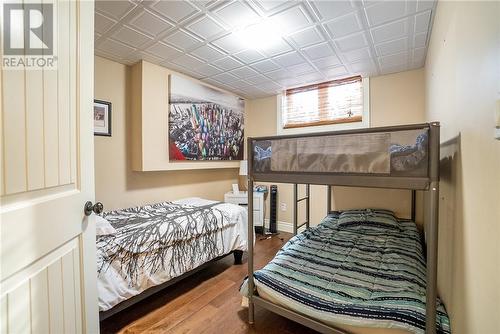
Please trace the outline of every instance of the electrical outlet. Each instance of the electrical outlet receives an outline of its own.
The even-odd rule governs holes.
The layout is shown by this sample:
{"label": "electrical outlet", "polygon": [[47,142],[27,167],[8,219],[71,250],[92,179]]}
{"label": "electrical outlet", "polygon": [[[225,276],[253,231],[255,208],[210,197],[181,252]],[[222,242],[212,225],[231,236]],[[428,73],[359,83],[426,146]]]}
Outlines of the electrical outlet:
{"label": "electrical outlet", "polygon": [[280,203],[280,210],[282,211],[286,211],[287,209],[287,204],[285,203]]}

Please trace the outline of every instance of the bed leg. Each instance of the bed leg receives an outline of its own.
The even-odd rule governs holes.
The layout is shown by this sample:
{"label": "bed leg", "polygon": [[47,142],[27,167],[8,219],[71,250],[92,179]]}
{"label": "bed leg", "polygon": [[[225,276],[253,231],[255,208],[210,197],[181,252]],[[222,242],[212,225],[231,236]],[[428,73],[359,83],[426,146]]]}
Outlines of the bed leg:
{"label": "bed leg", "polygon": [[250,325],[253,325],[254,323],[254,306],[253,302],[250,297],[248,307],[248,321]]}
{"label": "bed leg", "polygon": [[235,250],[233,253],[234,257],[234,264],[237,265],[242,264],[243,251],[239,250]]}

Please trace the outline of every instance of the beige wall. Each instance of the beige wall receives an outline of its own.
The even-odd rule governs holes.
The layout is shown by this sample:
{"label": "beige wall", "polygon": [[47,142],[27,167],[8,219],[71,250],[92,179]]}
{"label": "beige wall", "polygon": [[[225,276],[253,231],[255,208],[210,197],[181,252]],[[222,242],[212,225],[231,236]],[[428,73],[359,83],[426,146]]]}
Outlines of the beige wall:
{"label": "beige wall", "polygon": [[441,121],[442,154],[439,253],[438,286],[450,316],[454,333],[500,333],[500,141],[493,139],[495,105],[500,99],[500,2],[438,2],[426,64],[426,119]]}
{"label": "beige wall", "polygon": [[165,172],[132,172],[131,167],[130,150],[132,139],[130,135],[130,114],[127,101],[128,95],[130,70],[127,66],[99,57],[95,57],[95,98],[112,102],[112,137],[95,137],[95,164],[96,200],[103,202],[106,210],[134,206],[166,200],[171,200],[186,197],[197,196],[217,200],[223,200],[223,194],[231,189],[231,184],[237,182],[237,169],[210,170],[171,171]]}
{"label": "beige wall", "polygon": [[[372,126],[381,126],[411,123],[418,123],[424,121],[425,98],[424,73],[423,69],[370,78],[370,109]],[[333,198],[333,208],[340,209],[359,207],[385,207],[393,209],[398,215],[405,216],[409,215],[411,204],[409,191],[335,187]],[[275,135],[277,118],[277,98],[274,96],[265,98],[248,101],[247,117],[246,122],[246,132],[248,136]],[[324,216],[326,212],[326,186],[313,186],[311,192],[311,199],[312,203],[311,218],[312,224],[317,224]],[[287,211],[278,211],[278,221],[292,223],[293,207],[293,189],[291,185],[279,185],[279,202],[286,203]],[[417,221],[422,221],[422,210],[418,210]],[[269,210],[265,213],[268,217]],[[422,208],[422,204],[417,207]]]}

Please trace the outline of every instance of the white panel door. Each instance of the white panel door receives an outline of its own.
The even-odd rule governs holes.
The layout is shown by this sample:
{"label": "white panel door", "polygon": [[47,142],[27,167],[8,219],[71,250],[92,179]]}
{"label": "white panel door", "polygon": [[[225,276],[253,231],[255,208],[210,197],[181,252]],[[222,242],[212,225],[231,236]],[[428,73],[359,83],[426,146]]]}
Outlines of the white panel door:
{"label": "white panel door", "polygon": [[[57,59],[57,68],[2,68],[0,80],[1,120],[0,225],[0,333],[98,333],[98,309],[96,289],[95,230],[92,216],[86,217],[83,209],[86,201],[94,201],[93,124],[93,61],[94,5],[92,1],[42,0],[18,1],[24,10],[33,4],[52,4],[54,35]],[[7,57],[2,43],[2,60]]]}

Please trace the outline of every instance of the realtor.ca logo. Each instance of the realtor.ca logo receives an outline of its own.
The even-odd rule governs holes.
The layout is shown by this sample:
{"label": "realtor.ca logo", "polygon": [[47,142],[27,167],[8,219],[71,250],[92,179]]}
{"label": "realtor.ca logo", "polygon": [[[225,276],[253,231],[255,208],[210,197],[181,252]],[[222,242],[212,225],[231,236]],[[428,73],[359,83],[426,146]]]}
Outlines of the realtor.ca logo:
{"label": "realtor.ca logo", "polygon": [[2,30],[3,50],[2,65],[4,69],[38,69],[42,68],[55,69],[57,64],[56,49],[54,35],[54,9],[52,3],[28,3],[3,3],[3,10]]}

